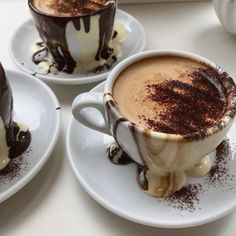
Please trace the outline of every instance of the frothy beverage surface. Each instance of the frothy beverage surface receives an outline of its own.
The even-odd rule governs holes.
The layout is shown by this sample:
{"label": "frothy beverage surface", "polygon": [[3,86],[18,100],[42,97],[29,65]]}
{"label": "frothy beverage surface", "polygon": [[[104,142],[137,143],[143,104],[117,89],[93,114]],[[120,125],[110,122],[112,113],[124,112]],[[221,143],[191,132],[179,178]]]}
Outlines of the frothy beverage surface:
{"label": "frothy beverage surface", "polygon": [[225,111],[227,104],[227,99],[220,81],[220,75],[218,71],[204,64],[186,58],[173,56],[161,56],[142,60],[126,68],[118,77],[113,87],[113,97],[117,104],[121,112],[126,118],[135,123],[140,125],[144,128],[166,133],[184,135],[203,130],[212,126],[218,122],[222,117]]}
{"label": "frothy beverage surface", "polygon": [[88,14],[101,9],[105,7],[111,3],[112,2],[114,2],[114,0],[34,0],[34,4],[36,8],[43,12],[51,15],[60,16],[77,16],[81,15]]}

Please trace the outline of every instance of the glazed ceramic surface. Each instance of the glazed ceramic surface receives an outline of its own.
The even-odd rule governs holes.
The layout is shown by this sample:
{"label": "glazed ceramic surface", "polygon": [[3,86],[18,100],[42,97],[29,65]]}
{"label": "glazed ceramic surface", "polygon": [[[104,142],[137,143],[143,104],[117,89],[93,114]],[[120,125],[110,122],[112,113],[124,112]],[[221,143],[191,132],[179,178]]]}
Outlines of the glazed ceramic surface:
{"label": "glazed ceramic surface", "polygon": [[18,191],[32,179],[39,171],[47,161],[55,146],[60,133],[61,123],[61,113],[60,106],[56,97],[49,87],[42,82],[29,75],[11,71],[6,71],[6,75],[10,83],[12,89],[14,105],[13,115],[13,119],[18,122],[26,123],[31,133],[32,137],[30,146],[20,159],[20,163],[16,158],[17,167],[13,172],[13,174],[0,174],[0,202],[4,201]]}
{"label": "glazed ceramic surface", "polygon": [[[110,71],[106,71],[101,73],[92,74],[87,73],[87,74],[82,73],[68,74],[61,72],[55,75],[52,73],[47,74],[43,74],[37,73],[37,65],[34,64],[31,57],[30,48],[32,44],[39,40],[38,33],[32,20],[28,20],[18,27],[13,36],[10,45],[10,54],[12,59],[17,66],[24,71],[37,77],[43,80],[43,81],[60,84],[85,84],[104,80],[108,75]],[[121,45],[121,51],[122,55],[117,62],[119,62],[131,55],[139,52],[143,50],[145,46],[146,39],[143,27],[141,25],[138,20],[124,11],[118,10],[116,16],[116,22],[123,24],[127,32],[127,36],[125,40]]]}

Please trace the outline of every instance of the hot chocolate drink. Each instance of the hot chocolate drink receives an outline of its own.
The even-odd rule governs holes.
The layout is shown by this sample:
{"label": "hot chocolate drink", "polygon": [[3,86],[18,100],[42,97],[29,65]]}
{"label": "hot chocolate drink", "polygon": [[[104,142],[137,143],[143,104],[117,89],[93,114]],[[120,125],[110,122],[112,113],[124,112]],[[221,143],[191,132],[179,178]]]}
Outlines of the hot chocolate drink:
{"label": "hot chocolate drink", "polygon": [[[123,118],[118,119],[114,127],[113,134],[117,141],[117,131],[120,123],[129,121],[131,132],[137,146],[138,152],[145,166],[138,165],[138,181],[140,186],[147,192],[152,195],[164,197],[168,196],[182,188],[186,183],[188,175],[200,177],[206,175],[211,170],[211,161],[208,154],[214,147],[211,140],[205,148],[201,143],[208,138],[213,140],[214,134],[217,130],[222,130],[226,123],[235,113],[236,102],[235,98],[236,94],[236,87],[232,80],[227,73],[217,68],[189,58],[180,56],[173,56],[168,54],[164,56],[152,57],[144,59],[132,64],[122,71],[117,77],[112,89],[112,96],[117,107]],[[112,161],[116,160],[116,164],[124,163],[131,160],[126,154],[122,154],[119,152],[121,145],[109,147],[109,157]],[[152,140],[152,136],[161,138],[156,140]],[[152,133],[150,131],[160,132],[164,134]],[[117,152],[121,158],[117,161]],[[200,146],[193,147],[199,142]],[[198,149],[198,159],[196,153]],[[109,117],[110,120],[115,118]]]}
{"label": "hot chocolate drink", "polygon": [[[124,165],[133,162],[137,164],[137,179],[140,186],[148,194],[160,197],[167,197],[179,190],[186,185],[188,176],[201,177],[210,172],[212,162],[209,155],[222,141],[233,123],[236,112],[236,86],[232,78],[224,71],[212,62],[197,55],[179,51],[163,50],[161,51],[147,51],[133,56],[125,60],[115,67],[108,77],[105,86],[104,93],[92,92],[77,97],[72,105],[74,117],[83,124],[96,130],[113,136],[115,141],[108,148],[108,157],[113,163]],[[104,122],[92,122],[90,113],[82,115],[82,110],[91,107],[98,109],[102,115],[105,110]]]}
{"label": "hot chocolate drink", "polygon": [[202,63],[181,57],[171,56],[158,56],[160,57],[146,59],[136,63],[128,67],[120,74],[113,87],[113,96],[122,114],[129,120],[141,126],[146,129],[171,134],[175,134],[186,135],[206,129],[215,125],[222,117],[226,109],[227,101],[220,79],[220,75],[217,71]]}
{"label": "hot chocolate drink", "polygon": [[50,15],[59,16],[80,16],[86,14],[90,14],[102,9],[111,3],[115,1],[111,0],[61,0],[34,0],[34,4],[36,8],[45,13]]}

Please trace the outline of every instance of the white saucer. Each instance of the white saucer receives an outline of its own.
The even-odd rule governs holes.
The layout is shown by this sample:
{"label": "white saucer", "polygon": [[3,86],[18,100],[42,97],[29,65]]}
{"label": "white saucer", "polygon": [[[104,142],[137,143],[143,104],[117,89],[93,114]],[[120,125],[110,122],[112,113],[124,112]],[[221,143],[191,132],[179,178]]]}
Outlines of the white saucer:
{"label": "white saucer", "polygon": [[[46,75],[38,74],[34,74],[37,70],[37,66],[32,62],[31,57],[30,48],[35,41],[39,40],[38,32],[36,30],[36,29],[32,20],[30,19],[25,22],[20,26],[17,29],[12,38],[10,45],[10,54],[12,59],[16,65],[24,71],[28,73],[33,74],[44,81],[49,82],[60,84],[83,84],[95,82],[104,80],[108,76],[109,72],[101,72],[100,74],[96,74],[88,76],[80,74],[68,74],[60,72],[56,75],[50,73]],[[125,27],[127,31],[127,36],[125,40],[121,45],[122,57],[118,59],[117,63],[122,60],[133,54],[140,52],[144,49],[146,40],[144,30],[140,23],[132,16],[125,12],[118,9],[116,16],[116,21],[122,23]]]}
{"label": "white saucer", "polygon": [[17,169],[18,173],[13,172],[13,174],[0,175],[0,202],[4,201],[22,188],[36,175],[46,162],[53,150],[59,136],[61,124],[61,113],[58,101],[56,97],[49,87],[39,80],[34,78],[33,76],[11,71],[6,71],[6,74],[12,88],[14,105],[13,116],[13,121],[20,122],[26,123],[31,133],[32,137],[30,146],[22,157],[22,162]]}
{"label": "white saucer", "polygon": [[[116,165],[110,162],[106,155],[106,149],[112,138],[109,136],[92,130],[80,124],[72,117],[67,132],[67,150],[69,161],[76,176],[83,187],[96,201],[109,210],[118,215],[132,221],[142,224],[159,227],[168,228],[181,228],[199,225],[213,221],[231,212],[236,207],[236,176],[227,182],[225,186],[216,183],[211,186],[206,185],[203,178],[195,178],[189,179],[190,183],[199,183],[206,191],[198,193],[199,202],[195,204],[195,210],[191,210],[185,207],[181,210],[181,204],[173,204],[165,199],[156,198],[149,196],[142,191],[139,187],[136,180],[136,165],[132,164],[124,166]],[[233,148],[232,152],[232,156],[229,160],[229,169],[226,173],[230,175],[236,173],[236,164],[235,149],[236,145],[232,143],[236,129],[235,123],[228,136],[230,144]],[[104,82],[93,89],[95,91],[102,92],[104,87]],[[92,108],[90,112],[96,112]],[[91,114],[96,116],[97,114]]]}

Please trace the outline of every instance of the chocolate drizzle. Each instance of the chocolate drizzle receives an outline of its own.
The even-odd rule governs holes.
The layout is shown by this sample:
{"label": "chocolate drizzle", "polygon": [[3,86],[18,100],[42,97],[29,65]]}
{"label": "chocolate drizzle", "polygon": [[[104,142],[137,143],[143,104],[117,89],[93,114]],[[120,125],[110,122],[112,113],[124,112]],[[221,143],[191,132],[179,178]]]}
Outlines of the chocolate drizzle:
{"label": "chocolate drizzle", "polygon": [[[113,136],[117,143],[117,130],[120,123],[124,122],[128,122],[128,120],[126,118],[122,117],[119,118],[115,116],[114,117],[112,112],[107,112],[108,125],[110,125],[110,127],[109,127]],[[115,102],[112,100],[108,100],[106,103],[106,107],[107,111],[110,111],[111,107],[113,109],[117,109],[116,106]],[[107,93],[107,94],[103,95],[105,96],[109,96],[111,95]],[[114,124],[113,126],[110,124]]]}
{"label": "chocolate drizzle", "polygon": [[4,125],[6,132],[6,139],[7,145],[9,148],[9,158],[12,159],[18,156],[24,152],[28,147],[31,141],[31,135],[29,131],[30,130],[25,131],[21,131],[17,124],[17,123],[12,120],[12,115],[13,103],[12,92],[9,84],[7,79],[6,78],[4,70],[0,62],[0,115]]}
{"label": "chocolate drizzle", "polygon": [[140,188],[144,190],[144,191],[148,190],[148,181],[145,176],[146,176],[146,171],[149,169],[145,166],[141,165],[136,162],[126,153],[122,150],[117,142],[110,144],[108,148],[107,149],[107,155],[109,159],[113,164],[120,165],[127,165],[133,163],[137,165],[137,174],[136,174],[138,185],[139,183]]}
{"label": "chocolate drizzle", "polygon": [[[96,54],[95,58],[97,61],[101,58],[106,59],[108,59],[111,53],[112,53],[112,49],[109,48],[109,42],[112,36],[113,30],[113,25],[115,14],[115,8],[113,4],[113,8],[109,9],[108,7],[105,11],[104,10],[101,14],[99,21],[99,29],[100,27],[99,34],[99,47]],[[112,21],[112,25],[111,23]]]}
{"label": "chocolate drizzle", "polygon": [[[148,182],[145,176],[146,174],[147,169],[148,169],[146,165],[142,165],[134,161],[127,153],[122,150],[118,141],[117,132],[119,125],[124,122],[128,122],[129,128],[136,144],[138,143],[136,137],[135,124],[131,123],[129,123],[127,119],[123,117],[117,117],[109,110],[114,109],[118,112],[118,109],[114,101],[109,99],[108,100],[105,104],[106,104],[107,117],[109,126],[113,136],[116,142],[111,144],[107,149],[107,154],[110,161],[115,164],[122,165],[126,165],[131,163],[135,163],[137,166],[137,176],[136,174],[138,184],[142,189],[146,191],[148,188]],[[112,95],[108,93],[107,92],[104,96],[104,97],[108,96],[108,97]],[[139,151],[139,155],[142,157],[142,154],[140,148]],[[145,163],[143,157],[142,159],[144,164]]]}
{"label": "chocolate drizzle", "polygon": [[[90,23],[91,17],[95,15],[99,15],[99,46],[94,60],[107,59],[112,52],[109,47],[109,43],[112,36],[113,29],[113,25],[116,9],[116,2],[112,1],[108,4],[98,9],[89,11],[89,12],[85,9],[80,9],[83,13],[82,15],[68,16],[55,16],[46,14],[35,8],[34,4],[34,0],[29,0],[28,3],[35,22],[35,24],[40,36],[46,44],[48,49],[52,55],[54,61],[54,65],[58,71],[62,71],[66,73],[73,73],[76,66],[76,62],[73,58],[69,50],[66,37],[66,27],[69,22],[72,22],[75,28],[79,31],[81,28],[81,19],[83,22],[86,33],[90,33]],[[85,2],[84,0],[79,2]]]}
{"label": "chocolate drizzle", "polygon": [[[142,152],[141,148],[139,144],[138,137],[139,134],[137,130],[136,132],[136,124],[132,123],[130,123],[129,126],[129,128],[131,132],[133,139],[137,147],[138,152],[141,159],[143,163],[144,164],[146,165],[145,159]],[[141,135],[145,135],[146,134],[147,136],[148,131],[143,131],[145,132]]]}
{"label": "chocolate drizzle", "polygon": [[144,166],[137,164],[137,181],[141,189],[144,189],[142,190],[147,191],[148,189],[148,181],[146,177],[146,173],[148,169],[146,166]]}

